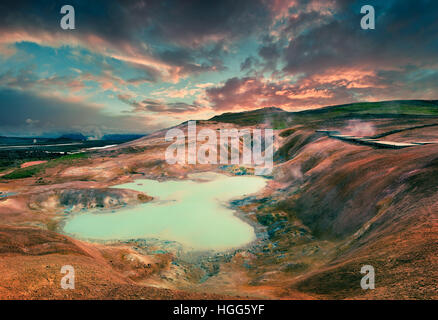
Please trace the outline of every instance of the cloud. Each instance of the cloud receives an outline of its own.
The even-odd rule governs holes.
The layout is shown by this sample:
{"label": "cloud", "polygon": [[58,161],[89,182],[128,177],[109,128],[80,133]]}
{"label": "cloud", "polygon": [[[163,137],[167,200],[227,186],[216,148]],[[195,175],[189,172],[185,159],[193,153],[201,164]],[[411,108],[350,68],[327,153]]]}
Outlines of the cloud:
{"label": "cloud", "polygon": [[59,11],[64,2],[56,0],[44,6],[33,1],[3,1],[0,7],[0,52],[6,53],[8,44],[24,41],[33,42],[44,46],[59,47],[63,45],[82,46],[94,52],[123,61],[138,69],[143,69],[147,74],[146,78],[139,77],[131,81],[161,81],[174,82],[193,74],[224,70],[222,55],[226,53],[229,44],[241,38],[262,30],[264,24],[270,24],[270,12],[266,1],[258,0],[227,0],[211,3],[200,0],[194,1],[144,1],[136,0],[119,2],[113,1],[95,1],[91,2],[71,1],[76,13],[76,30],[63,31],[59,26],[60,16]]}
{"label": "cloud", "polygon": [[[144,1],[140,0],[114,1],[97,0],[92,2],[70,1],[76,12],[76,30],[65,31],[59,28],[61,0],[44,4],[29,1],[1,1],[0,6],[0,53],[1,61],[0,89],[15,91],[38,100],[35,108],[43,108],[41,98],[66,104],[92,108],[90,118],[101,116],[102,123],[111,124],[114,118],[133,122],[133,116],[147,123],[169,123],[160,119],[180,119],[184,116],[199,117],[208,113],[276,106],[289,110],[299,110],[352,102],[398,99],[436,99],[438,78],[438,25],[436,17],[438,2],[430,0],[367,1],[376,8],[376,30],[361,30],[360,25],[362,0],[229,0],[210,2],[202,0],[184,1]],[[68,65],[69,72],[43,72],[38,63],[51,64],[44,56],[48,51],[66,52],[76,65]],[[121,101],[132,108],[120,118],[105,113],[105,106],[87,102],[91,96],[93,102],[104,96],[105,101],[114,99],[113,109]],[[19,126],[25,125],[27,119],[40,121],[26,125],[33,128],[49,126],[42,116],[26,115]],[[35,59],[18,58],[19,55],[34,53]],[[20,42],[31,42],[41,45],[31,47]]]}
{"label": "cloud", "polygon": [[371,1],[367,3],[375,6],[377,19],[376,24],[376,30],[361,30],[359,23],[362,16],[359,11],[360,7],[360,2],[339,1],[335,14],[322,20],[321,12],[314,12],[304,13],[289,19],[283,34],[291,39],[284,50],[283,55],[286,64],[283,70],[288,73],[303,72],[307,74],[313,74],[323,72],[330,68],[348,67],[367,68],[371,70],[382,69],[396,69],[408,64],[422,65],[429,64],[436,64],[436,56],[438,52],[438,42],[436,36],[438,29],[434,13],[438,8],[438,4],[433,1],[409,1]]}
{"label": "cloud", "polygon": [[64,76],[52,75],[45,78],[39,78],[35,73],[36,65],[29,65],[28,67],[17,70],[11,69],[0,75],[0,87],[5,87],[22,90],[29,90],[37,92],[45,92],[49,95],[58,90],[66,90],[72,93],[76,93],[86,87],[81,77],[77,78],[70,76]]}
{"label": "cloud", "polygon": [[27,134],[40,134],[50,132],[64,132],[69,131],[90,132],[90,128],[98,128],[103,132],[136,132],[143,133],[152,131],[160,126],[159,125],[151,123],[150,119],[144,116],[120,115],[111,115],[107,114],[101,109],[89,104],[73,102],[57,98],[40,96],[30,93],[9,89],[0,89],[0,111],[2,115],[0,118],[0,133],[9,135],[16,134],[20,135]]}
{"label": "cloud", "polygon": [[271,17],[268,1],[252,0],[242,0],[238,1],[228,0],[209,2],[200,0],[192,1],[128,1],[127,9],[133,22],[148,26],[155,41],[166,39],[182,47],[198,49],[206,44],[238,39],[263,29],[264,25],[270,23]]}
{"label": "cloud", "polygon": [[271,1],[271,8],[274,18],[268,30],[261,34],[256,58],[251,54],[241,62],[240,70],[246,72],[246,77],[231,77],[220,85],[206,90],[207,98],[213,108],[219,111],[248,109],[275,106],[291,110],[298,110],[359,101],[369,101],[399,99],[436,99],[438,95],[436,78],[438,73],[438,64],[436,58],[438,54],[438,25],[435,15],[438,5],[435,1],[368,1],[375,7],[377,16],[376,30],[361,30],[360,21],[363,15],[359,13],[362,2],[345,0],[333,1],[279,1]]}
{"label": "cloud", "polygon": [[[236,77],[229,79],[220,85],[206,89],[206,98],[212,109],[218,112],[238,110],[248,110],[259,108],[275,106],[292,111],[317,108],[329,105],[336,105],[350,102],[363,101],[393,100],[402,98],[407,99],[437,99],[436,85],[438,78],[438,70],[418,74],[418,69],[414,68],[395,71],[374,71],[351,68],[333,68],[321,73],[308,76],[303,76],[293,80],[289,78],[279,79],[271,79],[260,76],[253,76],[240,78]],[[413,82],[414,77],[418,77]]]}
{"label": "cloud", "polygon": [[136,101],[131,95],[127,94],[119,94],[118,97],[119,100],[133,107],[133,112],[151,112],[161,114],[191,114],[196,113],[204,109],[200,106],[196,104],[190,104],[182,102],[165,102],[161,100],[155,99],[145,99],[141,101]]}

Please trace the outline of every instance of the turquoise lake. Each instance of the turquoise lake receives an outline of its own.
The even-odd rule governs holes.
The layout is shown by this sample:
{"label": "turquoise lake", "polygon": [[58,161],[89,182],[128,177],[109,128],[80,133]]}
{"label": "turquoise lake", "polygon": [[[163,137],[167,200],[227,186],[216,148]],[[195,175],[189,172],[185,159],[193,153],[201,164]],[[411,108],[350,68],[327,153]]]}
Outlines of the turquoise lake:
{"label": "turquoise lake", "polygon": [[65,224],[64,231],[78,238],[96,240],[156,239],[179,242],[188,250],[222,250],[244,246],[256,238],[253,227],[235,216],[233,210],[227,207],[230,200],[242,198],[261,190],[267,183],[267,179],[256,176],[230,176],[214,173],[191,174],[188,180],[169,181],[159,182],[155,180],[143,179],[130,183],[114,186],[114,188],[132,189],[143,192],[154,197],[154,201],[132,207],[127,207],[111,212],[102,212],[92,211],[74,215]]}

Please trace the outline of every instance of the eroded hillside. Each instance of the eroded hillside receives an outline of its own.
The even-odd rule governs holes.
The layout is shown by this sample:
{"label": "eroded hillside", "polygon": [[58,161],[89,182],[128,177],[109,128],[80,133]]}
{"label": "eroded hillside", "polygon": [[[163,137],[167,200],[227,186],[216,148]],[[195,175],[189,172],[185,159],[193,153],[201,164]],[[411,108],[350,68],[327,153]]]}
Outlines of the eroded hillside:
{"label": "eroded hillside", "polygon": [[[259,238],[249,246],[225,253],[189,254],[158,243],[151,244],[139,239],[107,243],[85,242],[62,235],[63,220],[83,209],[115,209],[129,205],[134,205],[152,200],[148,195],[127,189],[117,190],[108,187],[142,177],[161,180],[184,179],[192,172],[215,171],[227,174],[252,173],[250,169],[237,166],[168,164],[163,156],[169,143],[164,140],[166,129],[117,147],[87,153],[80,157],[53,160],[36,166],[32,174],[25,178],[4,177],[15,172],[5,172],[0,179],[0,191],[11,194],[0,199],[1,228],[0,251],[0,296],[4,298],[200,298],[224,297],[302,299],[332,298],[365,299],[381,298],[398,299],[437,299],[438,201],[438,109],[436,102],[405,101],[333,107],[293,114],[273,108],[238,114],[227,114],[197,123],[198,129],[247,128],[275,128],[274,169],[266,188],[258,194],[229,203],[243,219],[254,226]],[[344,135],[384,139],[391,142],[429,142],[399,149],[382,148],[335,139],[320,130],[334,131]],[[65,264],[78,266],[79,289],[68,293],[59,288],[60,267]],[[360,286],[362,265],[372,265],[376,271],[376,289],[364,291]],[[177,127],[186,131],[186,123]]]}

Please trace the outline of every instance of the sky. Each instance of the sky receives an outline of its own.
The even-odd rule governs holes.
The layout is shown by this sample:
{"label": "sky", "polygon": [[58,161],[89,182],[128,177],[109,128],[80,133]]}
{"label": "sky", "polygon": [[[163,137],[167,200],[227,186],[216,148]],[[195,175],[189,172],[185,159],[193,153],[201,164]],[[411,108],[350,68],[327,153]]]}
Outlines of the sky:
{"label": "sky", "polygon": [[[189,119],[207,119],[217,114],[274,106],[289,111],[297,111],[353,102],[405,99],[438,99],[438,2],[431,0],[366,0],[362,1],[334,0],[289,0],[151,1],[143,0],[109,1],[100,0],[90,1],[2,1],[0,8],[0,135],[54,135],[66,132],[77,132],[97,137],[107,133],[145,133],[178,124]],[[72,5],[75,11],[75,30],[62,30],[60,8],[66,4]],[[375,10],[375,29],[362,30],[360,23],[363,16],[360,12],[363,5],[372,5]]]}

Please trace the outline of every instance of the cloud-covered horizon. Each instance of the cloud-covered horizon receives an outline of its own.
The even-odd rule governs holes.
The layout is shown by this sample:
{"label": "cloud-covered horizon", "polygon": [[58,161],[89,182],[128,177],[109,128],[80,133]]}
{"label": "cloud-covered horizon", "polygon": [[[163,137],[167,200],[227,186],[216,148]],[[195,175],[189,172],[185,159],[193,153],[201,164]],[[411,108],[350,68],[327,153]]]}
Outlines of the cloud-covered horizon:
{"label": "cloud-covered horizon", "polygon": [[[148,132],[189,119],[205,119],[219,113],[275,106],[291,112],[353,102],[406,99],[437,99],[438,69],[438,2],[430,0],[375,1],[295,0],[154,1],[143,0],[101,1],[70,1],[76,12],[76,30],[63,30],[59,26],[63,1],[1,1],[0,9],[0,111],[6,115],[0,121],[0,134],[13,133],[99,130],[103,132]],[[374,5],[376,13],[376,30],[360,29],[360,7],[365,4]]]}

